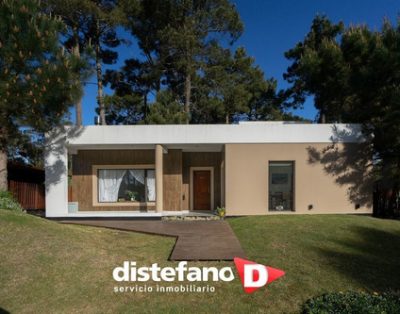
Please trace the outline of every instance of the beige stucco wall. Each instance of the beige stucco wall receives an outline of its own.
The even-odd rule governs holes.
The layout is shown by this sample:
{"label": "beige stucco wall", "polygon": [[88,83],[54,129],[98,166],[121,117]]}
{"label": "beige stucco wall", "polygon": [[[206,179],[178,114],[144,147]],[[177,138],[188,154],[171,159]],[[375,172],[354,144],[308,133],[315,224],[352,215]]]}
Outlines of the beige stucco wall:
{"label": "beige stucco wall", "polygon": [[[260,215],[281,213],[296,214],[350,213],[372,213],[372,188],[368,187],[361,189],[367,194],[360,197],[354,197],[354,193],[349,194],[349,188],[353,185],[346,183],[352,180],[356,183],[362,182],[362,178],[356,178],[357,174],[353,172],[347,181],[339,174],[328,173],[324,167],[335,165],[336,160],[328,160],[324,155],[324,149],[330,144],[294,144],[226,144],[225,149],[225,192],[227,215]],[[294,161],[294,208],[295,212],[268,212],[268,169],[269,161]],[[337,144],[338,151],[347,154],[357,150],[356,144]],[[321,160],[310,163],[310,148],[320,153]],[[313,210],[308,209],[309,204],[313,204]],[[355,209],[356,204],[360,204],[361,208]],[[365,200],[359,203],[356,199]]]}

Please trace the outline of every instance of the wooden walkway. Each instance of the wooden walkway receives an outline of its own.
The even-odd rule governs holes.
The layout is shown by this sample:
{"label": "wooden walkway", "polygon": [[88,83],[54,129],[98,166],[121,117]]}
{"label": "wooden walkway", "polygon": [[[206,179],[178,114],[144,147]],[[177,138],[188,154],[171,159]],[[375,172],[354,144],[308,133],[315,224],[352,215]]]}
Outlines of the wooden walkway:
{"label": "wooden walkway", "polygon": [[169,259],[178,261],[180,260],[191,261],[196,260],[200,261],[223,260],[233,260],[234,257],[246,257],[238,240],[230,226],[226,221],[172,221],[138,220],[116,220],[112,219],[108,220],[84,219],[70,219],[60,221],[64,223],[86,225],[116,229],[121,230],[176,237],[177,240]]}

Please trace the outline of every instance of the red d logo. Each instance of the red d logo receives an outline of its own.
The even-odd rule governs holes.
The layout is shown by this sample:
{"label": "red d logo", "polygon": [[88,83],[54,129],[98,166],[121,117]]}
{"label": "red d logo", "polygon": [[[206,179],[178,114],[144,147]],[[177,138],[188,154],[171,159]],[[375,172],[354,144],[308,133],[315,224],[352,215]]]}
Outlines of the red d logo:
{"label": "red d logo", "polygon": [[267,266],[262,265],[254,262],[239,258],[234,258],[234,262],[238,272],[245,292],[247,293],[251,293],[263,286],[283,276],[285,273],[284,271]]}

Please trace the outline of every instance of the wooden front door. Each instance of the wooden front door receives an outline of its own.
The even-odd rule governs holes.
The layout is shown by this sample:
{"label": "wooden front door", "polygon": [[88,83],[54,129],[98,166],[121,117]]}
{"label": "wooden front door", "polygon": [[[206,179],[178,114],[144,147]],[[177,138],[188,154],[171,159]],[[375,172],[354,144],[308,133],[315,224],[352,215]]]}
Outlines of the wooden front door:
{"label": "wooden front door", "polygon": [[208,170],[199,170],[193,172],[193,210],[211,210],[211,172]]}

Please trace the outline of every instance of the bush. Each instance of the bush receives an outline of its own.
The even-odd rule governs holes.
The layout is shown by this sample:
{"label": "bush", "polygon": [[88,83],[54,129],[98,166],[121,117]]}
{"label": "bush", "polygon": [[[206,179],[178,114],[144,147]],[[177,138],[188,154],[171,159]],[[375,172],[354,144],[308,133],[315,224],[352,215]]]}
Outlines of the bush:
{"label": "bush", "polygon": [[23,212],[24,210],[21,206],[15,199],[11,193],[7,191],[0,191],[0,209],[3,209],[17,211]]}
{"label": "bush", "polygon": [[340,293],[330,293],[310,299],[303,305],[303,314],[312,314],[316,313],[320,314],[324,313],[329,314],[343,313],[354,314],[358,313],[381,314],[389,314],[400,313],[400,298],[398,295],[390,294],[372,294],[357,292],[351,292]]}
{"label": "bush", "polygon": [[224,207],[217,207],[215,211],[216,215],[220,217],[222,220],[225,217],[226,213],[226,211]]}

